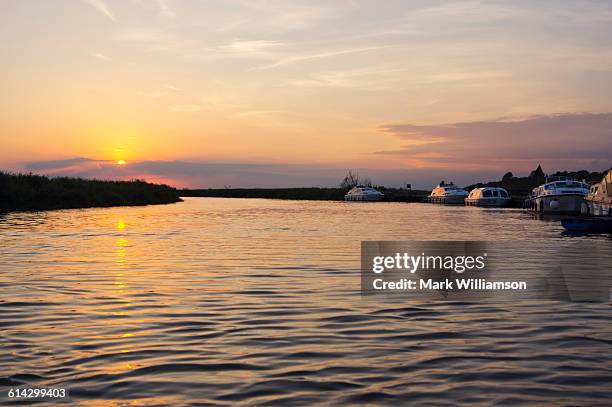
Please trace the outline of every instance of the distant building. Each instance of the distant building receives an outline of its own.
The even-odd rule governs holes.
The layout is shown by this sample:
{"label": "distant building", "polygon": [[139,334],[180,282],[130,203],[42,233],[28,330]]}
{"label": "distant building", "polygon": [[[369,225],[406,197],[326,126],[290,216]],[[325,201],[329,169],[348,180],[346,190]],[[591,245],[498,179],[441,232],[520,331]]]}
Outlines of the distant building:
{"label": "distant building", "polygon": [[530,178],[535,178],[544,177],[545,175],[544,171],[542,170],[541,165],[538,165],[538,167],[530,173]]}

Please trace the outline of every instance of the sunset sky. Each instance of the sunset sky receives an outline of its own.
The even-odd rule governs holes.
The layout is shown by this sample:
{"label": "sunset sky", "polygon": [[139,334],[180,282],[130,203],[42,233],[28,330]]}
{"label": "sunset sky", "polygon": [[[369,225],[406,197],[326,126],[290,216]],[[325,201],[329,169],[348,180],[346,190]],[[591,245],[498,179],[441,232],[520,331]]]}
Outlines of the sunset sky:
{"label": "sunset sky", "polygon": [[41,2],[10,0],[0,3],[1,70],[0,85],[0,169],[103,178],[140,178],[180,186],[330,186],[338,183],[347,168],[354,168],[380,184],[428,187],[443,178],[462,183],[499,179],[505,172],[526,173],[541,163],[546,171],[587,169],[602,171],[612,164],[612,8],[609,2],[542,1],[538,2],[332,1],[58,0]]}

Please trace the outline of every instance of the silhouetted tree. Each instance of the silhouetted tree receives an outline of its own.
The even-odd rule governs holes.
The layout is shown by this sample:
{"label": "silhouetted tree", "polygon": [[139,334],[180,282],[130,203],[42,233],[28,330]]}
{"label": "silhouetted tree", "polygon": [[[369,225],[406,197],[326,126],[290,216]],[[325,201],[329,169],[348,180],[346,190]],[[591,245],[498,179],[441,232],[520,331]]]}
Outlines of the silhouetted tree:
{"label": "silhouetted tree", "polygon": [[360,184],[360,180],[359,176],[357,172],[353,170],[348,170],[346,175],[342,181],[341,180],[340,187],[343,188],[352,188]]}
{"label": "silhouetted tree", "polygon": [[507,181],[511,180],[514,176],[512,172],[509,171],[502,177],[502,181]]}

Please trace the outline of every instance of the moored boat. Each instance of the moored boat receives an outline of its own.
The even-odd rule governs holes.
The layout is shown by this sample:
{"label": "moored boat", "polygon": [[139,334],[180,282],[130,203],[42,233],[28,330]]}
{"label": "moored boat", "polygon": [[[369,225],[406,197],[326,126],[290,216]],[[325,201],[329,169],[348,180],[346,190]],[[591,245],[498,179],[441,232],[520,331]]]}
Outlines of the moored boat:
{"label": "moored boat", "polygon": [[597,216],[612,215],[612,169],[610,169],[604,176],[601,182],[598,183],[591,186],[590,190],[585,199],[580,212],[585,215],[592,215]]}
{"label": "moored boat", "polygon": [[441,181],[439,185],[434,188],[431,193],[427,198],[427,201],[431,203],[450,204],[464,204],[464,199],[468,196],[468,192],[463,189],[456,186],[453,182],[447,183]]}
{"label": "moored boat", "polygon": [[585,197],[589,193],[590,186],[583,182],[576,181],[571,178],[556,177],[549,180],[544,184],[533,189],[530,197],[524,203],[525,208],[531,210],[542,213],[572,214],[573,213],[577,214],[581,212],[581,207]]}
{"label": "moored boat", "polygon": [[465,198],[465,204],[468,206],[499,207],[507,206],[511,202],[511,198],[508,193],[504,188],[494,187],[482,187],[471,190],[467,198]]}
{"label": "moored boat", "polygon": [[364,186],[362,185],[358,185],[351,189],[345,196],[345,201],[379,201],[383,199],[384,195],[383,193],[371,187]]}

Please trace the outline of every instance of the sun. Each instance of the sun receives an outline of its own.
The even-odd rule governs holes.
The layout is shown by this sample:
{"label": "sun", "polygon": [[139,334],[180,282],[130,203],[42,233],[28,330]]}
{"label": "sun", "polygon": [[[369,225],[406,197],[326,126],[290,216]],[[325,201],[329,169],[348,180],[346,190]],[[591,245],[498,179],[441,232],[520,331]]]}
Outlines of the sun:
{"label": "sun", "polygon": [[121,159],[122,160],[118,160],[116,163],[119,165],[126,165],[127,163],[126,161]]}

